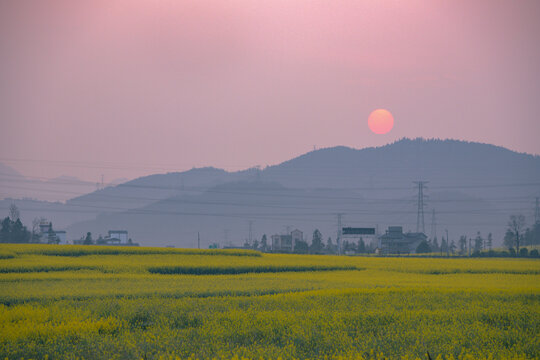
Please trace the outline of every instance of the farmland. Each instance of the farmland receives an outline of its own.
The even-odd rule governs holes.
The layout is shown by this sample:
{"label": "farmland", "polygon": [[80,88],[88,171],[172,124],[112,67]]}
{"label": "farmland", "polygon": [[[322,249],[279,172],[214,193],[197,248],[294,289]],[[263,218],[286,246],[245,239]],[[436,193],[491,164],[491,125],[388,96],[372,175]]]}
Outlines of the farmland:
{"label": "farmland", "polygon": [[249,251],[195,250],[36,245],[0,245],[0,358],[170,359],[181,358],[262,358],[425,359],[428,351],[434,359],[538,359],[540,355],[540,261],[533,259],[385,258],[263,254]]}

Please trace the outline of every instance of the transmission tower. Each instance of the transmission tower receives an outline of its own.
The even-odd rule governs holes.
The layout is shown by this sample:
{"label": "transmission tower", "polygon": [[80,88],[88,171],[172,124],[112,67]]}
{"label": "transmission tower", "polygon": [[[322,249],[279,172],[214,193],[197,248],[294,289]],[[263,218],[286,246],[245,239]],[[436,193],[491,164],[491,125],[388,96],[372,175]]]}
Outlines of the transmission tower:
{"label": "transmission tower", "polygon": [[535,224],[540,224],[540,212],[539,197],[536,197],[535,215]]}
{"label": "transmission tower", "polygon": [[431,228],[431,237],[432,241],[437,237],[436,222],[436,220],[435,209],[432,210]]}
{"label": "transmission tower", "polygon": [[424,202],[424,191],[427,187],[426,188],[427,181],[418,181],[414,182],[418,187],[418,196],[417,203],[418,207],[417,212],[417,223],[416,232],[420,232],[425,233],[424,210],[425,203]]}

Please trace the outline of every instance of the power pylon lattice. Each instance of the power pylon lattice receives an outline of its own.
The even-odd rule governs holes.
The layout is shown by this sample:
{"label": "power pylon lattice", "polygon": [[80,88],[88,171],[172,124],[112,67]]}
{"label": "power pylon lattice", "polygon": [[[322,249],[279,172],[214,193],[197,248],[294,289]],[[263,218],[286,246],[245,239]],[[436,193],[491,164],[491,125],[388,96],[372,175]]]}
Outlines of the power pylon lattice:
{"label": "power pylon lattice", "polygon": [[418,204],[417,213],[417,224],[416,231],[417,233],[422,232],[420,233],[425,233],[424,209],[425,205],[424,198],[424,190],[428,187],[425,185],[429,182],[426,181],[418,181],[414,182],[418,187],[418,193],[417,206]]}

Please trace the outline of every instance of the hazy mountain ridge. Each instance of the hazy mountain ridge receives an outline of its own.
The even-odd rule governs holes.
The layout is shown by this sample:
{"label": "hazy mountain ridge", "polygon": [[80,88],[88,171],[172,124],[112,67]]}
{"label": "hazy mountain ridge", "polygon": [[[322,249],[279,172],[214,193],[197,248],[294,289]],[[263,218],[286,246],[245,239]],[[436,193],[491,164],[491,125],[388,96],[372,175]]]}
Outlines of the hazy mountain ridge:
{"label": "hazy mountain ridge", "polygon": [[[463,232],[470,235],[479,230],[492,232],[501,238],[508,214],[522,211],[529,219],[534,209],[534,197],[540,186],[540,156],[520,154],[498,146],[452,140],[403,139],[384,146],[359,150],[341,146],[313,151],[277,165],[265,168],[231,172],[214,168],[193,169],[186,172],[150,175],[69,200],[65,206],[70,206],[79,219],[69,227],[69,238],[77,238],[87,231],[104,233],[111,228],[127,228],[134,239],[144,244],[192,246],[192,237],[198,232],[205,233],[205,241],[224,241],[224,232],[228,233],[228,241],[242,242],[247,231],[247,222],[250,218],[257,223],[256,234],[283,232],[286,226],[296,226],[309,233],[316,227],[322,228],[324,235],[335,237],[335,212],[345,212],[350,225],[381,225],[381,232],[386,225],[404,225],[406,229],[415,230],[416,217],[414,180],[428,180],[425,216],[426,233],[430,234],[431,208],[437,211],[437,222],[450,228],[450,232]],[[63,217],[58,223],[69,223],[58,209],[48,215],[44,207],[42,216],[52,219]],[[21,211],[25,219],[25,208],[21,205]]]}

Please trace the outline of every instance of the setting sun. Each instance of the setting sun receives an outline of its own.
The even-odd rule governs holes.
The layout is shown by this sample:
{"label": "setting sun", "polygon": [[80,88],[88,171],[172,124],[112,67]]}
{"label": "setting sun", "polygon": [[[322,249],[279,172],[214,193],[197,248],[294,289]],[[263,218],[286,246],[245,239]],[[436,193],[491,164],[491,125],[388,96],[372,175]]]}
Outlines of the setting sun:
{"label": "setting sun", "polygon": [[391,113],[384,109],[379,109],[372,111],[368,118],[368,125],[372,132],[376,134],[385,134],[389,132],[393,127],[394,123],[394,119]]}

